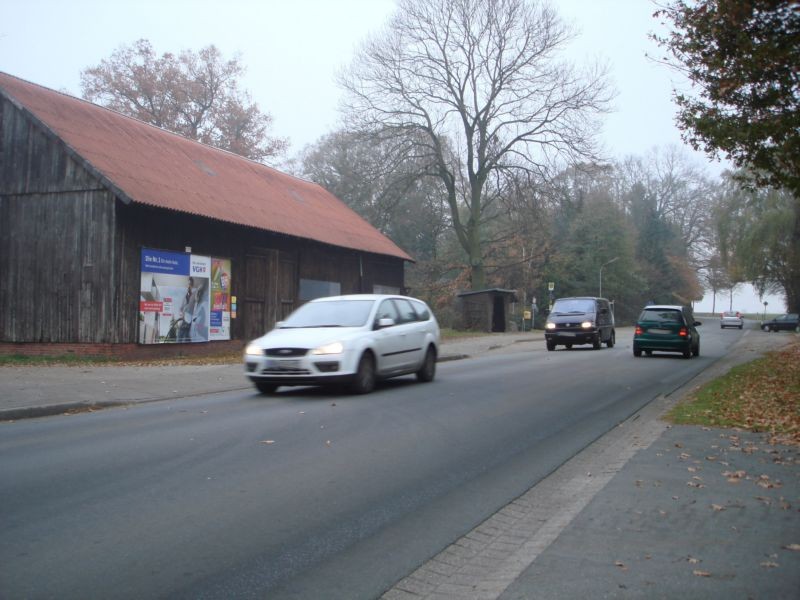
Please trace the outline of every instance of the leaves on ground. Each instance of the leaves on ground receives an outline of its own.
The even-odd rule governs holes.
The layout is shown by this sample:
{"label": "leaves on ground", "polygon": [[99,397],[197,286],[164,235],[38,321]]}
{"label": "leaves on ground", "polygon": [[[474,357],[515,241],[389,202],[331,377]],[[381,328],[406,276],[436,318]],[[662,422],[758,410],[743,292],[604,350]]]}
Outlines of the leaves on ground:
{"label": "leaves on ground", "polygon": [[[668,417],[673,423],[723,427],[733,427],[749,431],[770,433],[770,444],[781,444],[800,445],[800,344],[795,343],[785,349],[769,353],[762,358],[733,368],[725,375],[703,386],[669,413]],[[748,445],[740,450],[750,454],[758,451],[758,446]]]}

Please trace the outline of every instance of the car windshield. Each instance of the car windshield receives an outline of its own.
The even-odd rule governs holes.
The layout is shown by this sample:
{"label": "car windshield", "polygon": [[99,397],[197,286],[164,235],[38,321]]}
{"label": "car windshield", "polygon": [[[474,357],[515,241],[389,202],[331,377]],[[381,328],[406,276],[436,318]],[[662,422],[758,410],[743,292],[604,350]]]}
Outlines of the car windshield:
{"label": "car windshield", "polygon": [[595,301],[588,299],[558,299],[554,305],[552,312],[555,314],[565,315],[563,314],[576,314],[593,313],[595,310]]}
{"label": "car windshield", "polygon": [[736,317],[738,316],[737,313],[733,312],[724,312],[723,315],[725,317]]}
{"label": "car windshield", "polygon": [[366,324],[372,308],[374,304],[374,300],[337,300],[336,301],[310,302],[305,304],[292,313],[288,318],[281,323],[280,328],[349,327],[360,327]]}
{"label": "car windshield", "polygon": [[663,309],[646,309],[640,314],[639,321],[657,322],[666,323],[682,323],[683,321],[681,312],[677,310]]}

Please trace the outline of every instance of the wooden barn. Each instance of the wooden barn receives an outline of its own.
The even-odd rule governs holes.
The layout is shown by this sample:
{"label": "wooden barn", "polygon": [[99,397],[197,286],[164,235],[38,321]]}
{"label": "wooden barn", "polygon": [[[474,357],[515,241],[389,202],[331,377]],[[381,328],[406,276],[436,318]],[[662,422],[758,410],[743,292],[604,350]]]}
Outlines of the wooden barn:
{"label": "wooden barn", "polygon": [[209,147],[85,101],[0,73],[0,352],[35,354],[73,353],[151,356],[190,353],[213,353],[241,347],[246,340],[259,336],[304,301],[325,294],[403,291],[405,264],[411,257],[322,187],[228,152]]}

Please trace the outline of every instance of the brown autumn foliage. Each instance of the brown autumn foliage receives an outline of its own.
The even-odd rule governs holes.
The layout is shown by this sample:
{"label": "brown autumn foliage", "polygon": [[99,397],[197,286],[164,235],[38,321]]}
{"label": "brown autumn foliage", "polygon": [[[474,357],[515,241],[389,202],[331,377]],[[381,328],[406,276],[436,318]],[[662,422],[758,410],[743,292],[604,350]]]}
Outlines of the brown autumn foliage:
{"label": "brown autumn foliage", "polygon": [[241,90],[239,83],[245,69],[239,57],[226,60],[213,44],[196,52],[185,50],[177,55],[171,53],[157,54],[149,41],[142,39],[129,46],[122,45],[98,65],[84,69],[81,74],[81,85],[84,98],[156,126],[260,162],[267,162],[284,154],[288,146],[287,140],[269,135],[273,120],[270,114],[262,112],[246,91]]}
{"label": "brown autumn foliage", "polygon": [[750,370],[748,377],[743,378],[735,401],[726,403],[721,417],[736,423],[744,429],[771,433],[771,443],[781,443],[795,445],[800,445],[800,344],[794,344],[784,350],[771,353],[758,367]]}

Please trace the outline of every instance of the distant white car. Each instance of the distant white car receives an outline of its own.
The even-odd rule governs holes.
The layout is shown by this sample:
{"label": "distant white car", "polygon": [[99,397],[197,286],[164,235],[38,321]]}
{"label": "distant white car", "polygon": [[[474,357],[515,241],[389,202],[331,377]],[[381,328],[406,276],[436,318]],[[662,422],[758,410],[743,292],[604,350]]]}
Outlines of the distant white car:
{"label": "distant white car", "polygon": [[428,382],[434,379],[440,339],[439,326],[430,308],[421,300],[397,295],[368,295],[364,294],[319,298],[304,304],[271,331],[247,345],[244,356],[245,374],[261,393],[272,393],[280,386],[317,385],[347,383],[354,393],[366,393],[372,390],[377,380],[414,373],[419,381]]}
{"label": "distant white car", "polygon": [[723,329],[729,327],[736,327],[742,330],[743,326],[743,319],[740,312],[724,311],[726,312],[721,313],[720,323],[720,327]]}

